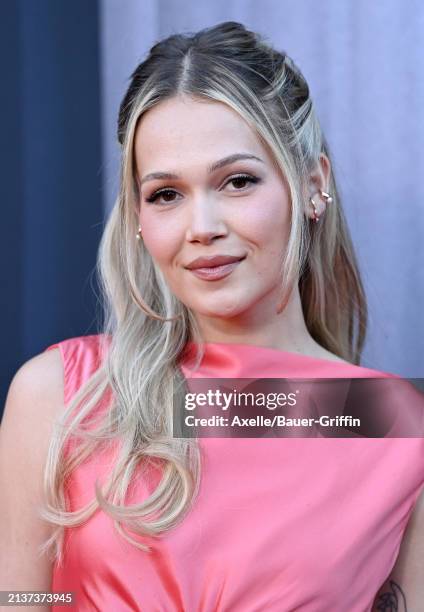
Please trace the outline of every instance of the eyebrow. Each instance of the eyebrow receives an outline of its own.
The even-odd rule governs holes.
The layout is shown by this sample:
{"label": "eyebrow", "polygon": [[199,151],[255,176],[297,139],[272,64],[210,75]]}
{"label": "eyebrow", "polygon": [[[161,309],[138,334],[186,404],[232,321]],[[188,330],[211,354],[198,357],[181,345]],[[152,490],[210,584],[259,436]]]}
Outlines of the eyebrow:
{"label": "eyebrow", "polygon": [[[266,163],[261,159],[253,154],[245,153],[235,153],[219,160],[210,165],[207,170],[209,174],[210,174],[217,170],[236,161],[246,159],[253,159],[258,161],[262,163]],[[139,184],[140,186],[146,182],[152,180],[159,179],[178,179],[182,177],[174,173],[166,172],[153,172],[146,175],[141,179]]]}

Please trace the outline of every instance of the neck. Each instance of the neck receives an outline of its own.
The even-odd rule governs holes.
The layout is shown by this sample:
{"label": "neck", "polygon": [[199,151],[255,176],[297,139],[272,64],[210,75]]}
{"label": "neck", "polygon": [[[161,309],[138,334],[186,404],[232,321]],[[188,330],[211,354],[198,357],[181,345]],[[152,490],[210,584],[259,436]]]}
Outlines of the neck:
{"label": "neck", "polygon": [[203,340],[210,343],[233,343],[250,344],[305,354],[315,353],[319,345],[311,336],[306,326],[303,314],[299,291],[296,285],[283,312],[277,315],[277,300],[269,300],[267,305],[251,309],[247,312],[232,318],[225,318],[198,316],[196,318]]}

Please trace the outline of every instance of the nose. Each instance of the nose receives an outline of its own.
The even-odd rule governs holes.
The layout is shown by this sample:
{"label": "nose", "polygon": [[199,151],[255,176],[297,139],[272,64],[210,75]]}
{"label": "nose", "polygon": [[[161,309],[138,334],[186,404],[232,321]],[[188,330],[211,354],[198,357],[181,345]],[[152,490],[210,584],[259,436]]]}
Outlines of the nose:
{"label": "nose", "polygon": [[187,230],[186,237],[189,242],[200,242],[204,244],[208,244],[217,238],[227,235],[228,231],[223,214],[218,202],[211,197],[201,196],[192,200],[192,205],[190,208],[190,216]]}

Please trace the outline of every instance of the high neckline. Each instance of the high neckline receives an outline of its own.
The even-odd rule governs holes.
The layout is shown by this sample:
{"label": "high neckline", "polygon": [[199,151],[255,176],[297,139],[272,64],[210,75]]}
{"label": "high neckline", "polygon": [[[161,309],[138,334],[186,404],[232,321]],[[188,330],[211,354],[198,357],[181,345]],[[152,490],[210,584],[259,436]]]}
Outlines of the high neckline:
{"label": "high neckline", "polygon": [[192,360],[195,356],[197,344],[193,341],[189,341],[186,345],[181,365],[186,371],[198,376],[204,374],[208,376],[246,377],[253,376],[278,376],[282,375],[304,377],[335,377],[385,376],[382,372],[354,364],[292,352],[264,346],[243,343],[203,342],[204,354],[198,369],[192,370]]}
{"label": "high neckline", "polygon": [[[266,346],[246,343],[204,342],[205,354],[215,348],[213,347],[221,347],[226,350],[256,351],[265,353],[269,353],[275,357],[285,357],[291,359],[304,359],[309,361],[327,364],[336,364],[347,367],[362,367],[352,363],[313,356],[293,351],[289,351]],[[197,345],[194,341],[189,341],[186,345],[187,350],[192,353]]]}

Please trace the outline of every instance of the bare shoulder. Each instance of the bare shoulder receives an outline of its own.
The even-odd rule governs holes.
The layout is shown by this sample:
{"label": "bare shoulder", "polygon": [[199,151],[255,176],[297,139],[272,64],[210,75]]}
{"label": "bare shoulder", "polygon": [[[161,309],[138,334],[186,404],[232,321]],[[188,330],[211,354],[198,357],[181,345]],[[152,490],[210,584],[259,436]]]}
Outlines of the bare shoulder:
{"label": "bare shoulder", "polygon": [[23,427],[33,419],[38,423],[54,419],[60,410],[64,408],[63,404],[64,388],[64,378],[62,360],[59,347],[36,355],[24,363],[16,372],[11,382],[8,393],[1,427],[10,427],[12,421],[24,420]]}
{"label": "bare shoulder", "polygon": [[50,565],[46,558],[39,558],[39,547],[51,533],[51,526],[39,517],[38,510],[43,501],[43,478],[48,450],[53,431],[53,424],[60,411],[64,410],[63,391],[63,367],[59,348],[54,348],[39,354],[27,361],[16,371],[9,388],[0,429],[0,489],[2,493],[2,503],[0,507],[0,539],[2,543],[0,554],[0,589],[26,589],[49,590],[51,573]]}
{"label": "bare shoulder", "polygon": [[15,422],[24,419],[23,427],[33,419],[37,422],[54,419],[58,412],[63,409],[64,385],[64,377],[62,361],[59,348],[55,348],[36,355],[19,367],[12,380],[8,391],[4,413],[1,425],[8,428]]}

